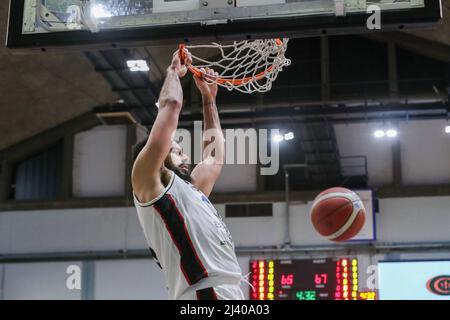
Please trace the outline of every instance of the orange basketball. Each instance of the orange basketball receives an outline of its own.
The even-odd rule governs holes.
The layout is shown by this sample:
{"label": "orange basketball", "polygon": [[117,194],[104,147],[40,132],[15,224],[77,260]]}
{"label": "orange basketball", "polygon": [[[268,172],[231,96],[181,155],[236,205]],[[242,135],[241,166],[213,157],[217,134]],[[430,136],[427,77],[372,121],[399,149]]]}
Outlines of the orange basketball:
{"label": "orange basketball", "polygon": [[337,187],[328,189],[320,193],[315,199],[311,209],[311,217],[312,223],[316,231],[321,235],[332,241],[346,241],[356,236],[361,230],[365,222],[365,208],[359,196],[354,192],[345,188]]}

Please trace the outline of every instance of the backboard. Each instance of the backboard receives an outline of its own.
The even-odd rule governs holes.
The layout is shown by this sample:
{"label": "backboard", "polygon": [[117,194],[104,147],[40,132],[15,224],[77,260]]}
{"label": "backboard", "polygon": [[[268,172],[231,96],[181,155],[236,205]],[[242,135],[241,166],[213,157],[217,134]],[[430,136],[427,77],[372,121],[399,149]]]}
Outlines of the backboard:
{"label": "backboard", "polygon": [[10,8],[7,47],[27,52],[40,51],[46,52],[56,49],[71,49],[81,50],[163,44],[194,43],[251,39],[313,36],[323,34],[345,34],[394,30],[429,26],[438,23],[442,18],[441,0],[245,0],[10,0]]}

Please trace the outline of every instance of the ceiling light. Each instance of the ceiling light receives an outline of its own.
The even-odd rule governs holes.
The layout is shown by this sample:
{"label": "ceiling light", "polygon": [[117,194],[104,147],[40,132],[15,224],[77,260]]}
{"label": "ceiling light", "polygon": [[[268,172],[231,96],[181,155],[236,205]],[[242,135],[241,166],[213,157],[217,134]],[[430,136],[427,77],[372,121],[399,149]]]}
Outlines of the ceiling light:
{"label": "ceiling light", "polygon": [[91,9],[91,15],[92,17],[97,19],[102,18],[107,18],[112,17],[112,14],[108,11],[107,11],[103,5],[94,5]]}
{"label": "ceiling light", "polygon": [[128,68],[129,66],[130,71],[135,72],[139,71],[144,72],[146,72],[150,70],[148,65],[146,61],[144,60],[128,60],[127,63]]}
{"label": "ceiling light", "polygon": [[398,136],[398,134],[397,130],[393,129],[388,129],[386,133],[387,137],[392,138],[394,138]]}
{"label": "ceiling light", "polygon": [[293,132],[289,132],[284,135],[284,140],[288,141],[294,139],[294,137],[295,137]]}
{"label": "ceiling light", "polygon": [[385,136],[385,132],[382,130],[377,130],[374,132],[374,136],[377,138],[383,138]]}
{"label": "ceiling light", "polygon": [[447,125],[445,129],[445,133],[450,134],[450,125]]}
{"label": "ceiling light", "polygon": [[273,136],[273,141],[278,143],[283,141],[284,140],[284,136],[279,134]]}

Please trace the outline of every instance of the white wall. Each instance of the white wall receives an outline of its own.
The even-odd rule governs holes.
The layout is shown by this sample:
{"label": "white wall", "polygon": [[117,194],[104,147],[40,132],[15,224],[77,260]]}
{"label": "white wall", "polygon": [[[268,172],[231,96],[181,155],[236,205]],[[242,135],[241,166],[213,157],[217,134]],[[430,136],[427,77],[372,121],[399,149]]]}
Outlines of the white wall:
{"label": "white wall", "polygon": [[0,213],[0,253],[25,253],[48,252],[111,250],[126,248],[147,248],[134,208],[99,208],[94,209],[51,210],[43,211],[26,211],[4,212]]}
{"label": "white wall", "polygon": [[4,299],[9,300],[21,299],[56,300],[77,300],[81,299],[81,290],[69,290],[66,285],[66,281],[68,276],[66,272],[69,265],[74,265],[81,266],[81,262],[51,262],[49,263],[5,264],[4,295]]}
{"label": "white wall", "polygon": [[213,192],[233,192],[256,191],[257,169],[257,165],[243,165],[237,164],[233,165],[224,165],[220,176],[214,187]]}
{"label": "white wall", "polygon": [[126,147],[126,126],[121,125],[117,126],[98,126],[91,130],[82,132],[75,135],[74,142],[73,193],[74,197],[88,197],[119,196],[124,195],[125,191]]}
{"label": "white wall", "polygon": [[421,198],[383,199],[380,202],[380,213],[377,218],[377,222],[378,236],[381,241],[392,242],[450,241],[450,197],[423,197]]}
{"label": "white wall", "polygon": [[449,124],[444,120],[430,120],[428,121],[417,121],[401,122],[397,124],[367,123],[335,124],[335,128],[339,149],[341,156],[347,156],[366,155],[368,160],[369,182],[370,186],[380,186],[392,183],[392,139],[377,139],[373,136],[373,132],[378,129],[396,128],[398,130],[401,149],[402,176],[404,185],[425,185],[446,184],[450,183],[450,135],[444,133],[445,126]]}
{"label": "white wall", "polygon": [[[247,217],[237,218],[226,218],[226,223],[233,237],[236,247],[249,246],[269,246],[283,244],[284,236],[283,229],[285,226],[285,222],[283,213],[284,211],[284,203],[274,203],[274,211],[272,217],[255,217],[251,218]],[[216,207],[219,213],[223,216],[225,215],[225,205],[217,205]]]}
{"label": "white wall", "polygon": [[383,128],[382,124],[376,123],[352,123],[350,124],[337,124],[334,126],[340,154],[342,156],[358,156],[363,155],[367,156],[369,179],[369,185],[374,186],[380,186],[392,183],[393,178],[392,167],[392,141],[375,139],[373,133],[376,129]]}
{"label": "white wall", "polygon": [[98,300],[163,300],[168,299],[168,295],[164,278],[162,271],[153,260],[116,260],[112,261],[99,261],[95,263],[95,282],[94,286],[95,290],[94,298]]}
{"label": "white wall", "polygon": [[399,127],[399,132],[401,139],[402,173],[404,185],[414,185],[441,184],[450,183],[450,135],[444,133],[445,126],[449,124],[444,120],[434,120],[432,121],[426,121],[402,123]]}

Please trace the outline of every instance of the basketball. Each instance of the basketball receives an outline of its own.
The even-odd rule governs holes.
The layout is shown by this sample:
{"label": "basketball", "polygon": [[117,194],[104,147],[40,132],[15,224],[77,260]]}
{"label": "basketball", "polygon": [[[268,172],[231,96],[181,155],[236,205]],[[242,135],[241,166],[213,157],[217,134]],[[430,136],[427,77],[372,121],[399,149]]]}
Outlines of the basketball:
{"label": "basketball", "polygon": [[335,187],[326,190],[320,193],[314,200],[311,210],[311,221],[316,231],[322,236],[330,240],[339,242],[349,240],[356,236],[361,230],[365,222],[365,208],[359,196],[354,192],[348,189],[339,187]]}

